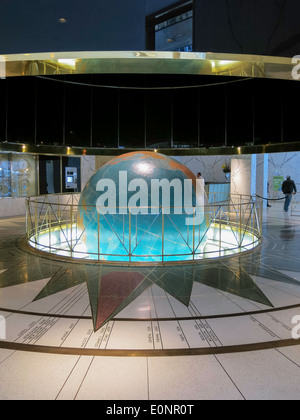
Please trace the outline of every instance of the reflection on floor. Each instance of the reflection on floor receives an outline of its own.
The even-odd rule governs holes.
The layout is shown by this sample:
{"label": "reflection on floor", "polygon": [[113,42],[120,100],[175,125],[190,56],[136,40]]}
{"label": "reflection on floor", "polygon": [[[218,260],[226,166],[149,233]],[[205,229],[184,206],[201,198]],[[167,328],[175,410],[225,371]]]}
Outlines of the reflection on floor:
{"label": "reflection on floor", "polygon": [[116,399],[144,400],[255,399],[298,399],[300,394],[300,340],[295,340],[292,335],[294,317],[300,314],[300,218],[283,213],[281,204],[275,204],[264,212],[264,238],[262,246],[254,252],[245,255],[192,265],[167,267],[110,267],[64,263],[26,253],[19,240],[24,234],[25,218],[0,219],[0,399]]}

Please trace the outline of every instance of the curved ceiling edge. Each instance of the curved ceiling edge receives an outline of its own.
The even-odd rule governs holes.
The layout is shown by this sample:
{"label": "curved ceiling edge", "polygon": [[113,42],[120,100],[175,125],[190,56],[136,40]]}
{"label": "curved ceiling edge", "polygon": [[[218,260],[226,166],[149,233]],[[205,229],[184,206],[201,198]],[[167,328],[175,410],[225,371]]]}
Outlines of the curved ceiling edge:
{"label": "curved ceiling edge", "polygon": [[183,74],[245,77],[266,78],[289,80],[294,80],[293,71],[295,64],[292,58],[251,55],[214,53],[208,52],[192,52],[188,53],[182,52],[138,51],[83,51],[79,52],[57,52],[24,54],[0,55],[1,77],[28,76],[46,76],[64,74],[96,74],[107,73],[116,74],[120,73],[157,74]]}

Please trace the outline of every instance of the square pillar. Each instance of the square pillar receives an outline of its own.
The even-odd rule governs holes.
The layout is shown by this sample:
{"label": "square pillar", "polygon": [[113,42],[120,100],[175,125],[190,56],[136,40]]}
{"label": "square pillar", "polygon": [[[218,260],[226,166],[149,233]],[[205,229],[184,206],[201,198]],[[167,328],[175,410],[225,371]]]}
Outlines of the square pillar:
{"label": "square pillar", "polygon": [[231,159],[231,194],[255,195],[256,191],[256,161],[257,163],[256,155],[243,155]]}
{"label": "square pillar", "polygon": [[[268,195],[267,187],[268,181],[268,154],[260,154],[258,155],[255,154],[251,155],[243,155],[232,158],[231,163],[231,194],[239,194],[255,196],[256,194],[262,197],[267,197]],[[267,200],[263,200],[264,207],[267,207]]]}

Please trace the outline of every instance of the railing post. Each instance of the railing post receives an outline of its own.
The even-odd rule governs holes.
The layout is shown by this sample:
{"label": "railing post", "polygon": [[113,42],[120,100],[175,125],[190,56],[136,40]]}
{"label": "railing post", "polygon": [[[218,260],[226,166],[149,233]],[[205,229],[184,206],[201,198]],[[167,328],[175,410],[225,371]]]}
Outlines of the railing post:
{"label": "railing post", "polygon": [[131,212],[129,208],[129,261],[131,261]]}
{"label": "railing post", "polygon": [[[193,248],[192,246],[193,252],[193,261],[195,258],[195,213],[197,212],[194,212],[193,215]],[[200,226],[200,223],[199,224]]]}
{"label": "railing post", "polygon": [[97,228],[98,246],[98,262],[100,259],[100,213],[98,212]]}
{"label": "railing post", "polygon": [[138,243],[138,216],[136,213],[136,228],[135,232],[136,240],[135,247],[137,247]]}
{"label": "railing post", "polygon": [[37,201],[35,201],[35,240],[37,245],[38,241],[37,236],[38,232],[38,225],[37,210]]}
{"label": "railing post", "polygon": [[222,231],[221,216],[221,209],[220,207],[219,214],[219,255],[221,258],[221,254],[222,238]]}
{"label": "railing post", "polygon": [[239,209],[239,248],[241,248],[242,244],[242,219],[241,214],[242,212],[241,207],[242,209],[242,205],[240,202]]}
{"label": "railing post", "polygon": [[26,226],[26,234],[27,242],[29,238],[28,231],[28,218],[29,204],[29,200],[27,197],[26,202],[26,220],[25,218]]}
{"label": "railing post", "polygon": [[260,243],[262,239],[262,222],[263,210],[263,206],[261,201],[260,205],[259,214],[259,231]]}
{"label": "railing post", "polygon": [[48,212],[48,222],[49,238],[49,247],[51,253],[51,207],[49,203]]}
{"label": "railing post", "polygon": [[71,205],[70,214],[70,237],[71,253],[71,258],[73,255],[73,231],[72,233],[73,227],[73,205]]}
{"label": "railing post", "polygon": [[61,220],[60,209],[59,194],[57,197],[58,214],[58,219],[60,225]]}
{"label": "railing post", "polygon": [[162,263],[164,260],[164,212],[162,207]]}
{"label": "railing post", "polygon": [[252,229],[253,243],[254,245],[255,231],[255,217],[256,205],[254,201],[252,203],[252,210],[253,214],[252,223]]}

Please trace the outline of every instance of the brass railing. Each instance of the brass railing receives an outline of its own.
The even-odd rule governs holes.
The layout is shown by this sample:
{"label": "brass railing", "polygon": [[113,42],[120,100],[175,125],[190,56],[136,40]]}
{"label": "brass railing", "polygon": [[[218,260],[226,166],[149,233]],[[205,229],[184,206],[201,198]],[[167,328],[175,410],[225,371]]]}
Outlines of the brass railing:
{"label": "brass railing", "polygon": [[[210,204],[205,205],[201,208],[206,224],[178,224],[178,215],[165,214],[162,208],[155,215],[131,214],[130,210],[125,214],[119,214],[113,219],[110,215],[98,213],[96,206],[81,207],[79,203],[80,194],[65,195],[61,194],[27,198],[26,229],[27,241],[34,248],[57,256],[104,262],[124,262],[135,263],[188,261],[227,256],[250,250],[260,244],[262,235],[262,202],[249,196],[233,195],[226,197],[222,194],[221,201],[213,198]],[[91,235],[91,231],[95,238],[93,248],[86,249],[84,239],[86,235]],[[84,209],[87,222],[83,227],[79,217]],[[114,247],[114,251],[108,244],[107,236]],[[195,219],[195,214],[190,217]]]}

